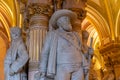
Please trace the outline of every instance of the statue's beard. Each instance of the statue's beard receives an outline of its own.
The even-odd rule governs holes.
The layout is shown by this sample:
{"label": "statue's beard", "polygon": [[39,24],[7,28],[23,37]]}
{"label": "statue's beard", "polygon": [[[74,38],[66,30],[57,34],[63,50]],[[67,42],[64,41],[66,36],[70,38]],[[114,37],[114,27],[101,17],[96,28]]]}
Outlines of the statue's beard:
{"label": "statue's beard", "polygon": [[65,25],[61,27],[63,28],[63,30],[68,32],[72,31],[72,26],[70,25]]}

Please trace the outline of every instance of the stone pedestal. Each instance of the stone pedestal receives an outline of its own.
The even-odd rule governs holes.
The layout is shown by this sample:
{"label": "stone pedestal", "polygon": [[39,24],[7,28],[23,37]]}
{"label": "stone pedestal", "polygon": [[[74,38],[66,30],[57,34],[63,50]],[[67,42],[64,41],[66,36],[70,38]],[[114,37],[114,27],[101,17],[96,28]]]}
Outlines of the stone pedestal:
{"label": "stone pedestal", "polygon": [[47,31],[48,19],[48,17],[43,15],[36,15],[32,16],[32,17],[30,21],[30,25],[29,28],[30,26],[29,39],[29,43],[30,41],[29,46],[29,58],[30,56],[29,65],[29,75],[28,80],[34,80],[34,75],[38,70],[38,66],[40,59],[40,55],[44,41]]}

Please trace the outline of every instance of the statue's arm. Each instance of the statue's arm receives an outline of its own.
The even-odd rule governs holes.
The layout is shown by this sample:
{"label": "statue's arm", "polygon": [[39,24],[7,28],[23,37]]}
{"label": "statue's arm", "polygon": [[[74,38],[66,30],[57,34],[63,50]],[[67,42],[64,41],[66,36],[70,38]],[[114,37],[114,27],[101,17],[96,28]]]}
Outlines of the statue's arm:
{"label": "statue's arm", "polygon": [[39,69],[40,72],[46,72],[46,70],[48,62],[49,51],[51,50],[49,50],[50,48],[51,35],[51,32],[48,32],[47,36],[46,34],[46,37],[43,48],[42,49],[40,60]]}
{"label": "statue's arm", "polygon": [[4,68],[5,76],[5,80],[8,80],[9,76],[10,69],[11,61],[11,56],[10,49],[8,49],[6,55],[4,62]]}
{"label": "statue's arm", "polygon": [[18,54],[17,59],[13,62],[11,66],[11,70],[14,70],[12,71],[17,72],[21,70],[28,60],[29,56],[28,58],[28,54],[27,51],[23,42],[21,42],[18,49]]}
{"label": "statue's arm", "polygon": [[92,56],[94,52],[93,47],[92,49],[93,39],[92,37],[90,40],[90,45],[88,51],[90,56],[91,55]]}

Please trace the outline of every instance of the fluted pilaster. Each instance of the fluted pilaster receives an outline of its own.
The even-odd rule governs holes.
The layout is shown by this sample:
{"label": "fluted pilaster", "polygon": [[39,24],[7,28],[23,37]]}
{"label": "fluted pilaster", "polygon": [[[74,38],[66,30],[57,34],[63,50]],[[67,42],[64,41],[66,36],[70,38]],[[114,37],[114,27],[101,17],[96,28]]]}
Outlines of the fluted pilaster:
{"label": "fluted pilaster", "polygon": [[30,31],[29,36],[30,34],[30,38],[29,42],[30,40],[29,49],[29,58],[30,56],[29,65],[29,80],[34,80],[34,74],[38,71],[38,67],[40,56],[40,55],[44,41],[47,31],[48,17],[47,16],[39,15],[35,15],[31,18],[30,25]]}
{"label": "fluted pilaster", "polygon": [[52,7],[50,6],[53,6],[45,3],[33,3],[29,5],[28,8],[28,13],[27,13],[29,21],[29,31],[30,29],[29,34],[29,58],[30,56],[29,65],[29,71],[28,80],[35,80],[34,77],[35,73],[39,72],[38,71],[38,65],[40,60],[40,56],[42,49],[44,41],[48,28],[48,19],[49,17],[52,13]]}

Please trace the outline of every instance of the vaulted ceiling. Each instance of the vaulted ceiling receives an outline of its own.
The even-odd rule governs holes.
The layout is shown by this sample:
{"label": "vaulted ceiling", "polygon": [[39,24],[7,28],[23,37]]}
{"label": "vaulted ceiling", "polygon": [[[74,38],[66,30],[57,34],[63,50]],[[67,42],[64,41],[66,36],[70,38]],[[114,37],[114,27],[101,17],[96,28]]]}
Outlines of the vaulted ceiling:
{"label": "vaulted ceiling", "polygon": [[0,31],[1,35],[5,35],[3,36],[5,37],[10,41],[9,27],[11,27],[11,26],[16,24],[16,8],[15,10],[16,6],[15,8],[15,2],[12,0],[11,1],[7,0],[1,0],[0,3]]}
{"label": "vaulted ceiling", "polygon": [[118,38],[119,38],[120,32],[120,22],[119,24],[120,18],[120,0],[88,0],[86,9],[87,11],[87,16],[83,23],[83,28],[87,29],[91,34],[91,36],[93,36],[95,40],[99,41],[101,45],[106,43],[103,41],[107,39],[109,39],[107,40],[114,41]]}

